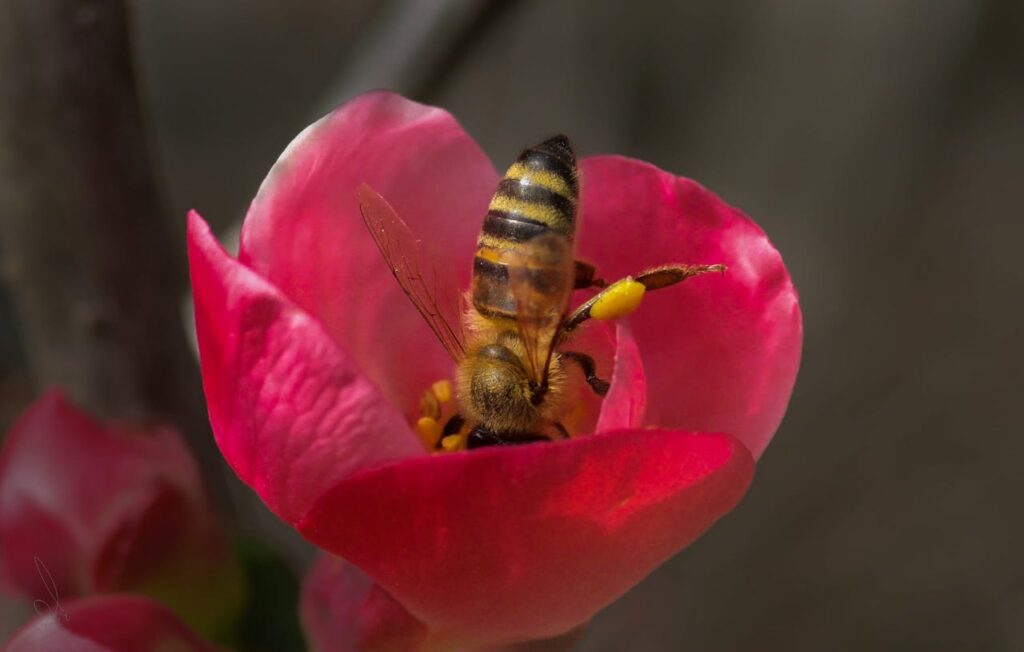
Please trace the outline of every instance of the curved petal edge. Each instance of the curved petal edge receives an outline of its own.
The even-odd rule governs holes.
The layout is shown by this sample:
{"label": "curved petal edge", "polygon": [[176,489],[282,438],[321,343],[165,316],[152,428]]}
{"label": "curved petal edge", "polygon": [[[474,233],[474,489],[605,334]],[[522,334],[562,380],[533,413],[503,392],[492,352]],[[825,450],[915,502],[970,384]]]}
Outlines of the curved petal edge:
{"label": "curved petal edge", "polygon": [[1,648],[2,652],[169,652],[216,652],[216,648],[193,633],[165,607],[149,599],[131,595],[104,595],[75,601],[50,613],[44,613],[24,626]]}
{"label": "curved petal edge", "polygon": [[437,457],[407,460],[352,476],[329,491],[297,527],[309,540],[359,566],[416,617],[437,630],[476,644],[551,638],[571,630],[628,590],[658,565],[691,542],[737,503],[751,480],[754,464],[749,451],[732,436],[661,430],[611,432],[560,442],[478,450]]}
{"label": "curved petal edge", "polygon": [[427,627],[413,617],[399,604],[360,570],[344,560],[324,554],[316,560],[303,580],[300,607],[300,620],[313,652],[349,652],[373,650],[379,652],[413,652],[420,649],[430,635]]}
{"label": "curved petal edge", "polygon": [[499,178],[488,157],[450,114],[385,91],[372,91],[350,100],[304,130],[284,151],[263,182],[244,220],[239,259],[273,284],[287,297],[315,318],[389,400],[411,415],[423,391],[434,381],[451,375],[452,363],[398,285],[362,222],[356,189],[365,182],[388,201],[420,241],[416,251],[402,251],[436,287],[453,292],[447,299],[457,301],[462,288],[467,288],[476,236]]}
{"label": "curved petal edge", "polygon": [[665,172],[648,163],[619,156],[597,156],[581,161],[582,188],[578,247],[581,257],[599,264],[602,276],[611,280],[664,264],[725,264],[728,269],[723,274],[705,274],[649,295],[629,319],[642,357],[649,390],[646,423],[660,427],[734,434],[759,458],[778,428],[791,396],[800,361],[802,342],[802,318],[797,293],[781,256],[764,233],[752,220],[694,181]]}
{"label": "curved petal edge", "polygon": [[243,481],[253,488],[275,514],[294,524],[328,488],[360,470],[402,458],[424,454],[408,423],[328,336],[318,322],[281,295],[275,287],[227,255],[197,213],[189,214],[189,254],[202,373],[211,424],[222,454]]}

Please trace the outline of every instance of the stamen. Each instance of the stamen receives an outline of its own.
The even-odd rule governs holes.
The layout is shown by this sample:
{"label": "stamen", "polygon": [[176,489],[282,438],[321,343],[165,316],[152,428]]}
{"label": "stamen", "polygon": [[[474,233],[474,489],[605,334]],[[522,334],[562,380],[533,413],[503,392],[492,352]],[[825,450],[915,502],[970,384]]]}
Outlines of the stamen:
{"label": "stamen", "polygon": [[452,400],[453,391],[451,382],[445,378],[432,384],[431,390],[437,399],[441,404],[445,404]]}
{"label": "stamen", "polygon": [[430,417],[437,421],[441,420],[443,406],[451,401],[453,393],[451,382],[445,378],[432,384],[430,388],[425,391],[421,397],[419,407],[419,412],[422,417]]}
{"label": "stamen", "polygon": [[428,450],[432,450],[436,445],[441,435],[442,428],[439,422],[435,419],[429,416],[423,416],[418,419],[415,428],[423,444]]}
{"label": "stamen", "polygon": [[461,450],[465,448],[467,438],[466,433],[460,433],[446,436],[441,442],[441,446],[445,452],[453,452]]}
{"label": "stamen", "polygon": [[444,406],[450,403],[453,398],[453,389],[451,381],[446,378],[435,382],[422,394],[419,406],[419,417],[415,424],[415,429],[425,447],[429,451],[435,451],[441,442],[444,430],[441,424],[444,420]]}
{"label": "stamen", "polygon": [[441,405],[433,391],[429,388],[421,397],[419,407],[419,412],[422,417],[429,417],[438,420],[441,418]]}

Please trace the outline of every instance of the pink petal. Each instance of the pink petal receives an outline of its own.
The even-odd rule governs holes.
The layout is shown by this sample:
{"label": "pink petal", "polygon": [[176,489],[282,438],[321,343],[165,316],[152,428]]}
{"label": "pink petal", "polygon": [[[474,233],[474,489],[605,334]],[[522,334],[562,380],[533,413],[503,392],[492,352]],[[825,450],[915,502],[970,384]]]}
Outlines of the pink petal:
{"label": "pink petal", "polygon": [[34,619],[21,629],[2,647],[2,652],[170,652],[216,652],[215,648],[192,633],[167,609],[157,603],[144,598],[126,595],[109,595],[80,600],[66,605],[66,612],[44,614]]}
{"label": "pink petal", "polygon": [[435,630],[476,643],[496,643],[552,637],[569,631],[618,597],[675,552],[683,548],[737,503],[750,481],[754,463],[745,447],[729,436],[668,431],[621,431],[560,442],[481,450],[408,460],[355,475],[326,494],[297,528],[312,542],[358,565],[413,614]]}
{"label": "pink petal", "polygon": [[[35,560],[38,556],[60,594],[70,596],[107,588],[123,587],[125,574],[145,575],[145,569],[159,564],[172,545],[182,545],[181,531],[188,531],[207,517],[199,474],[178,434],[165,429],[156,429],[143,435],[101,425],[67,402],[61,393],[52,390],[30,407],[14,426],[5,440],[0,463],[0,557],[7,582],[34,599],[48,595]],[[126,528],[130,529],[140,514],[151,512],[159,496],[172,495],[182,508],[174,522],[189,527],[168,531],[158,546],[139,552],[128,540],[112,545]],[[150,521],[157,528],[167,513],[155,513]],[[100,573],[97,568],[105,565],[112,572]],[[141,566],[131,563],[133,559],[146,559]]]}
{"label": "pink petal", "polygon": [[653,266],[670,263],[726,263],[728,270],[724,275],[708,274],[650,295],[630,318],[648,380],[647,422],[665,427],[733,433],[758,457],[776,430],[786,409],[800,361],[802,322],[796,292],[780,256],[757,225],[695,182],[666,173],[646,163],[612,155],[583,159],[579,252],[583,258],[597,265],[599,275],[609,281]]}
{"label": "pink petal", "polygon": [[[226,557],[220,537],[210,537],[208,533],[215,529],[210,519],[204,519],[205,523],[198,523],[192,507],[183,496],[167,483],[156,483],[153,488],[150,500],[125,515],[122,521],[106,540],[97,554],[92,568],[93,582],[96,592],[112,592],[142,585],[164,567],[168,566],[183,549],[193,548],[189,566],[205,566],[215,557]],[[193,534],[206,538],[208,546],[201,541],[188,541]]]}
{"label": "pink petal", "polygon": [[[10,502],[4,497],[0,499],[4,504],[0,509],[0,576],[7,591],[32,600],[45,598],[51,590],[62,596],[76,596],[89,593],[92,589],[87,568],[91,565],[87,555],[77,540],[60,521],[60,517],[50,513],[29,496]],[[0,489],[0,497],[8,494],[7,489]]]}
{"label": "pink petal", "polygon": [[317,319],[358,368],[379,386],[390,401],[408,411],[416,406],[421,393],[435,380],[452,375],[452,363],[397,284],[362,223],[356,198],[356,189],[364,181],[386,198],[421,239],[425,275],[436,272],[437,286],[458,293],[468,287],[473,247],[498,177],[487,157],[449,114],[387,92],[371,92],[352,100],[302,132],[282,155],[265,180],[248,213],[242,233],[240,260],[278,287],[284,295]]}
{"label": "pink petal", "polygon": [[616,325],[616,340],[614,370],[611,378],[609,391],[602,402],[600,414],[595,431],[602,432],[636,429],[642,426],[646,409],[647,391],[646,378],[639,349],[626,320],[620,320]]}
{"label": "pink petal", "polygon": [[359,569],[340,559],[322,554],[303,580],[300,608],[300,618],[312,652],[341,652],[378,651],[412,652],[419,649],[428,635],[427,627],[413,617]]}
{"label": "pink petal", "polygon": [[197,213],[189,217],[189,254],[203,379],[211,423],[221,452],[242,480],[252,487],[274,513],[290,523],[298,520],[326,490],[358,470],[424,452],[407,422],[327,335],[319,323],[283,296],[276,288],[225,253]]}

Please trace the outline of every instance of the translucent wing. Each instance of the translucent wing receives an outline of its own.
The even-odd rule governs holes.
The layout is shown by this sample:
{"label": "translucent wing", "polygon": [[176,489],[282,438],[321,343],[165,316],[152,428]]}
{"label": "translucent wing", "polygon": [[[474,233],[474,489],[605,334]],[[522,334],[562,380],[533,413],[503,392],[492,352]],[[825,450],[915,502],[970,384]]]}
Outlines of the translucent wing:
{"label": "translucent wing", "polygon": [[546,384],[549,364],[558,333],[566,314],[575,278],[574,262],[570,242],[563,236],[553,233],[531,240],[521,248],[504,252],[501,259],[508,267],[510,288],[516,300],[516,318],[518,330],[524,345],[528,369],[534,382],[541,386]]}
{"label": "translucent wing", "polygon": [[370,234],[398,283],[452,358],[458,362],[465,354],[460,317],[460,304],[454,287],[440,283],[436,269],[424,263],[421,242],[385,199],[364,183],[358,189],[357,194],[363,220]]}

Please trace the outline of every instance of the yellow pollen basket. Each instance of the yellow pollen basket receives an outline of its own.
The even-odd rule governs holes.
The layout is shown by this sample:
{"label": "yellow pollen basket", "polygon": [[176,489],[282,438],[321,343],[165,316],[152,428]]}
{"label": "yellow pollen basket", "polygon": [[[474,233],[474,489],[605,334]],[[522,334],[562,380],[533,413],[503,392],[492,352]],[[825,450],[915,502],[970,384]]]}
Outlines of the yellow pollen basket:
{"label": "yellow pollen basket", "polygon": [[639,306],[646,290],[644,285],[630,277],[626,277],[614,283],[606,289],[590,309],[590,316],[595,319],[602,320],[611,320],[631,313]]}

